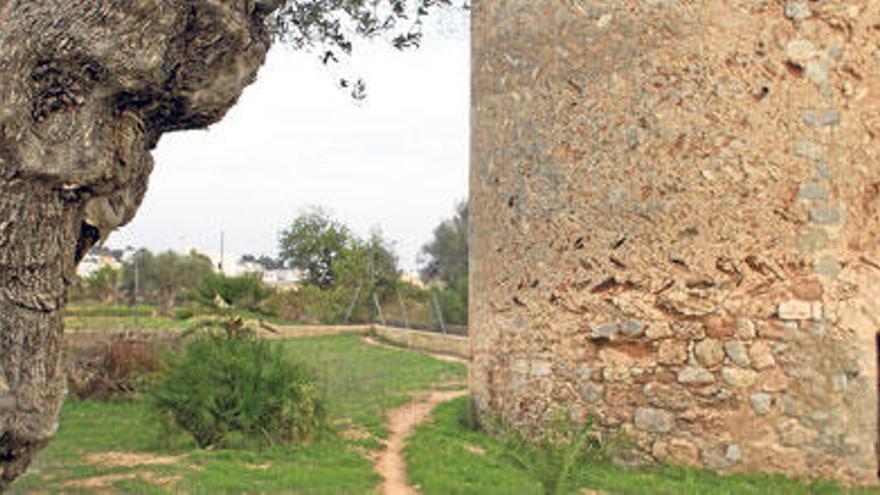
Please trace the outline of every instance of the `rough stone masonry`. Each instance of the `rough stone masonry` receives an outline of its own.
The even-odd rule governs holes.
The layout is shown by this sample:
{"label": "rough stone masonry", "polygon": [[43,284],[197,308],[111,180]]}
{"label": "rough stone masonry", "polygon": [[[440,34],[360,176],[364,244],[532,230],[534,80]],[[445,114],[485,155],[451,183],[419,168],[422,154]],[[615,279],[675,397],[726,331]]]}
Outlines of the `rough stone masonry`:
{"label": "rough stone masonry", "polygon": [[473,4],[472,321],[474,398],[481,414],[500,414],[521,426],[537,428],[552,410],[565,407],[580,419],[593,414],[601,426],[620,429],[634,441],[641,461],[662,460],[723,470],[763,470],[868,483],[877,481],[878,394],[876,342],[880,321],[880,228],[880,2],[869,0],[829,1],[733,0],[477,0]]}

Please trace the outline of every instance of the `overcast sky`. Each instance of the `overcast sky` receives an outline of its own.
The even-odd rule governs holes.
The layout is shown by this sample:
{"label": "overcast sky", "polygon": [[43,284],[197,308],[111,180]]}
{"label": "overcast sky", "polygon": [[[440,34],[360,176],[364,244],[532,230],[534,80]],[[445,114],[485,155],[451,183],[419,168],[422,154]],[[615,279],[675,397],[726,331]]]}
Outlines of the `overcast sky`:
{"label": "overcast sky", "polygon": [[377,225],[394,241],[404,269],[414,271],[419,247],[429,240],[436,224],[453,213],[454,204],[467,196],[469,121],[469,42],[465,26],[457,30],[432,31],[419,51],[400,52],[382,45],[368,47],[354,57],[346,71],[362,75],[368,84],[368,100],[357,104],[334,83],[342,73],[324,68],[313,53],[295,52],[285,47],[273,47],[256,83],[250,86],[224,120],[207,130],[164,135],[154,154],[156,164],[147,196],[134,221],[109,237],[110,247],[141,246],[156,250],[194,248],[213,255],[219,252],[220,231],[225,231],[227,265],[244,253],[276,255],[278,232],[307,206],[322,205],[361,236]]}

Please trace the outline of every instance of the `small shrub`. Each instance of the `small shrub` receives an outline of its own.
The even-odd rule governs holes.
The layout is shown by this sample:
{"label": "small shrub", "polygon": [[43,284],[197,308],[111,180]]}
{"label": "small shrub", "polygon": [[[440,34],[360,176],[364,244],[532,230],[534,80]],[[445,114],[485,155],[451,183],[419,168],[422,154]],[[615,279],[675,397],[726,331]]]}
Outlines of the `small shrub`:
{"label": "small shrub", "polygon": [[188,432],[200,447],[218,446],[231,447],[240,442],[270,444],[277,442],[307,442],[319,435],[326,425],[325,407],[313,375],[301,365],[287,360],[281,349],[246,332],[236,333],[211,333],[199,335],[187,344],[181,355],[170,360],[168,372],[156,382],[150,393],[151,401],[155,409],[178,427]]}
{"label": "small shrub", "polygon": [[[296,290],[280,293],[270,301],[269,306],[274,307],[279,317],[284,320],[310,324],[340,324],[344,322],[346,313],[356,291],[354,288],[340,287],[323,290],[313,285],[303,285]],[[359,303],[355,307],[349,321],[351,323],[368,320],[369,310],[365,303],[367,295],[363,290],[359,295]]]}

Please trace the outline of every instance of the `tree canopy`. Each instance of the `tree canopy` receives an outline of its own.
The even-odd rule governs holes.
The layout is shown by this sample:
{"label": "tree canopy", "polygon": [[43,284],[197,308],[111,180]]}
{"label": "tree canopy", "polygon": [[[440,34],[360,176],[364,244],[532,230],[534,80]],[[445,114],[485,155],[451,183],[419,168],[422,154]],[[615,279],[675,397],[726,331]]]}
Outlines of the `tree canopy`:
{"label": "tree canopy", "polygon": [[299,215],[280,235],[280,258],[290,266],[304,272],[306,282],[325,290],[342,286],[353,287],[362,286],[371,290],[374,283],[376,288],[392,288],[399,278],[398,260],[392,245],[378,229],[372,231],[369,240],[365,241],[355,236],[347,225],[331,217],[324,208],[312,208]]}
{"label": "tree canopy", "polygon": [[424,281],[437,283],[441,286],[437,292],[440,302],[449,321],[466,325],[468,317],[468,240],[469,234],[468,205],[465,200],[456,205],[454,215],[435,228],[432,240],[423,247],[421,252],[424,262],[420,275]]}
{"label": "tree canopy", "polygon": [[135,253],[132,260],[123,265],[123,289],[128,293],[137,297],[143,297],[146,301],[158,303],[164,314],[170,314],[174,304],[175,298],[181,289],[194,287],[207,275],[213,273],[213,264],[210,258],[203,254],[193,251],[188,254],[184,255],[169,251],[156,255],[144,248]]}
{"label": "tree canopy", "polygon": [[421,253],[424,258],[424,264],[420,272],[422,279],[426,281],[438,280],[450,285],[455,284],[457,280],[468,275],[468,205],[465,200],[456,205],[454,216],[444,221],[434,230],[432,240],[423,247]]}
{"label": "tree canopy", "polygon": [[[314,49],[318,51],[322,62],[326,64],[339,62],[343,57],[352,55],[356,42],[384,37],[397,49],[402,50],[419,46],[423,37],[424,19],[438,8],[454,8],[469,9],[469,0],[264,0],[267,9],[278,9],[266,20],[275,38],[299,49]],[[348,78],[342,78],[339,85],[351,91],[353,98],[362,99],[366,94],[366,85],[362,79],[352,81]]]}
{"label": "tree canopy", "polygon": [[289,227],[280,233],[280,258],[290,266],[304,272],[306,281],[324,289],[332,287],[336,279],[334,263],[346,251],[352,247],[353,237],[348,227],[340,222],[331,218],[326,210],[314,207],[295,218]]}

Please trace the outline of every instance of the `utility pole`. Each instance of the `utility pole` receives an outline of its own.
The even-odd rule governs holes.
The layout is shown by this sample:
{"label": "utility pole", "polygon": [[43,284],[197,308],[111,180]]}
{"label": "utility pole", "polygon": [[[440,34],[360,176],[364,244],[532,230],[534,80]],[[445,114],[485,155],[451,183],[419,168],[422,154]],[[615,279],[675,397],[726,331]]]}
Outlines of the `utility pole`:
{"label": "utility pole", "polygon": [[135,307],[138,303],[139,283],[139,261],[138,252],[135,252],[133,257],[134,271],[134,296],[133,298],[134,302]]}
{"label": "utility pole", "polygon": [[221,230],[220,241],[220,254],[219,269],[221,274],[225,274],[224,269],[225,244],[225,232]]}
{"label": "utility pole", "polygon": [[[374,240],[371,236],[369,247],[369,260],[370,282],[370,299],[374,301],[376,300],[375,287],[374,252]],[[375,305],[370,305],[370,323],[372,326],[375,322]]]}
{"label": "utility pole", "polygon": [[132,310],[134,314],[134,322],[135,328],[139,328],[139,324],[138,315],[139,311],[137,307],[138,305],[139,281],[139,260],[138,251],[136,251],[133,256],[134,272],[134,303],[132,307]]}

